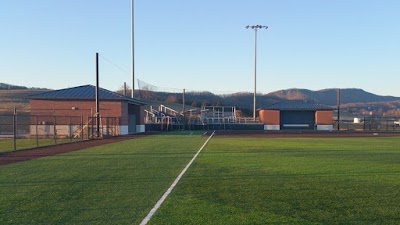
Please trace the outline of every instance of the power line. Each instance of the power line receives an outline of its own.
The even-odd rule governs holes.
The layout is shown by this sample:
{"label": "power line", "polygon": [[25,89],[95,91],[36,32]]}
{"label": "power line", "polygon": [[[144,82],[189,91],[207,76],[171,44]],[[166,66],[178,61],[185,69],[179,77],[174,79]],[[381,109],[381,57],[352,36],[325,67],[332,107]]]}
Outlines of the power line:
{"label": "power line", "polygon": [[130,74],[130,72],[129,72],[120,66],[114,63],[110,60],[106,58],[102,55],[99,54],[99,56],[105,60],[107,62],[116,68],[122,71],[127,74]]}

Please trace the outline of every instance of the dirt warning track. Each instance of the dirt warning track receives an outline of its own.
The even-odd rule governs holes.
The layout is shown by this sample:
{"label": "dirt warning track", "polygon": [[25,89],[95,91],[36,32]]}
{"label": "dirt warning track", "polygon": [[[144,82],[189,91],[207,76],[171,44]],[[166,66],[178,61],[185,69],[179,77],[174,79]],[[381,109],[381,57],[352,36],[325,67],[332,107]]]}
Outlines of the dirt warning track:
{"label": "dirt warning track", "polygon": [[148,134],[142,134],[140,135],[131,135],[114,137],[96,140],[91,140],[76,142],[62,144],[42,147],[22,150],[7,152],[0,153],[0,166],[33,159],[65,153],[84,149],[97,146],[118,142],[126,140],[138,138],[150,135]]}
{"label": "dirt warning track", "polygon": [[215,138],[230,138],[234,137],[238,138],[243,137],[266,138],[303,138],[301,137],[308,138],[332,138],[355,137],[383,137],[400,136],[400,132],[382,132],[360,131],[236,131],[228,130],[226,131],[216,131]]}

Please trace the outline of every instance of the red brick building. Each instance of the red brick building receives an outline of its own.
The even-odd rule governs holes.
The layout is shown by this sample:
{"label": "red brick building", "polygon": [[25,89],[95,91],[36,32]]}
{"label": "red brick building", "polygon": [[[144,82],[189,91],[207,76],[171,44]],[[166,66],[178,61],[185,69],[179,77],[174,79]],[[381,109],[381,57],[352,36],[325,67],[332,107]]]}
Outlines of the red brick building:
{"label": "red brick building", "polygon": [[[82,123],[86,124],[90,123],[91,118],[96,116],[95,86],[89,85],[75,87],[42,93],[30,96],[30,104],[31,116],[40,116],[40,123],[43,125],[55,123],[54,118],[57,118],[56,124],[68,124],[68,121],[62,120],[71,120],[71,118],[82,118]],[[145,131],[144,118],[144,102],[104,89],[99,88],[99,113],[101,118],[108,118],[107,123],[111,120],[118,126],[118,135],[123,135],[137,133]],[[102,125],[106,123],[104,119]],[[63,130],[61,127],[57,129]]]}
{"label": "red brick building", "polygon": [[259,117],[261,121],[265,126],[264,127],[265,130],[274,130],[297,129],[322,130],[333,130],[333,110],[331,107],[305,101],[297,100],[293,101],[289,101],[279,102],[263,108],[259,109]]}

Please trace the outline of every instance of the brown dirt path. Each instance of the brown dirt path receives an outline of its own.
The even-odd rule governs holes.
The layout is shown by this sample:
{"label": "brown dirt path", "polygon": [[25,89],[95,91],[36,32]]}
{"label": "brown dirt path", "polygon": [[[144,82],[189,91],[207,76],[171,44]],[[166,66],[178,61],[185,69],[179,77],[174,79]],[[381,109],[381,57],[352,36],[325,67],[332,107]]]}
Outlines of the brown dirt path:
{"label": "brown dirt path", "polygon": [[126,140],[148,136],[148,134],[142,134],[140,135],[130,135],[115,137],[108,138],[96,140],[91,140],[76,142],[62,144],[42,147],[22,150],[7,152],[0,153],[0,166],[33,159],[65,153],[84,149],[101,145],[118,142]]}

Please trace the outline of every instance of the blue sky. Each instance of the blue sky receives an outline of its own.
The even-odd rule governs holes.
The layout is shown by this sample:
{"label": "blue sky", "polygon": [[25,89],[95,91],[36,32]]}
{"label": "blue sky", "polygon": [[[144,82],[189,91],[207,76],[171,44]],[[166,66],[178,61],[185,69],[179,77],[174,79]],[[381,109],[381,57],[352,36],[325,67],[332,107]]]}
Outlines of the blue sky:
{"label": "blue sky", "polygon": [[[135,77],[159,87],[226,93],[245,91],[253,92],[254,40],[254,31],[245,29],[246,25],[260,24],[270,26],[267,30],[258,31],[257,91],[262,93],[291,88],[304,88],[314,90],[329,88],[360,88],[377,94],[400,96],[400,16],[398,12],[400,1],[392,0],[371,1],[367,0],[221,0],[135,0]],[[125,81],[129,84],[131,79],[130,32],[130,0],[0,0],[0,82],[36,87],[63,88],[95,83],[95,53],[100,52],[100,85],[111,90],[119,89]]]}

